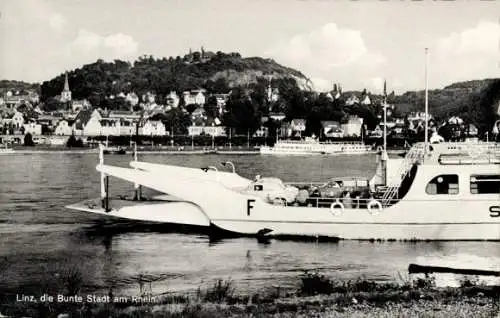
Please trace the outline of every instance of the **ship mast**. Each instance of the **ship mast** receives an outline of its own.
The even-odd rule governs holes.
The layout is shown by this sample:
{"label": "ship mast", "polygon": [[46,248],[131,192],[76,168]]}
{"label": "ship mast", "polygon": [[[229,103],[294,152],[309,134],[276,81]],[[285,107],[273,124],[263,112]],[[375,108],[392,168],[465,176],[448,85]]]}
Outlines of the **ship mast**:
{"label": "ship mast", "polygon": [[425,116],[424,147],[424,158],[426,157],[428,150],[428,48],[425,48]]}
{"label": "ship mast", "polygon": [[387,101],[386,86],[386,82],[384,79],[384,97],[383,108],[384,120],[383,141],[383,151],[381,155],[382,178],[382,182],[386,187],[387,185],[387,163],[388,159],[387,148]]}

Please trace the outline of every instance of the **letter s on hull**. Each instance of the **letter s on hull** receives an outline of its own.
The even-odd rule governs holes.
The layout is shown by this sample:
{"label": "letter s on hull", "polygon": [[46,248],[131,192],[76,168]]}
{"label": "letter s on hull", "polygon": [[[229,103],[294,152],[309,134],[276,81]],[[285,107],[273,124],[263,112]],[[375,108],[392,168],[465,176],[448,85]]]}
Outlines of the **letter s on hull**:
{"label": "letter s on hull", "polygon": [[500,217],[500,206],[490,206],[489,210],[490,212],[490,217]]}

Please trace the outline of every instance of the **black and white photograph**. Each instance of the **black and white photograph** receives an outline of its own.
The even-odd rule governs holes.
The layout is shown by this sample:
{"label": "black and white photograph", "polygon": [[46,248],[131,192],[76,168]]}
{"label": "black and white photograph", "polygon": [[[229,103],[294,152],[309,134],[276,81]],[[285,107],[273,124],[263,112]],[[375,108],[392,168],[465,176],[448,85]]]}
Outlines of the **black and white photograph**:
{"label": "black and white photograph", "polygon": [[274,317],[500,317],[500,0],[2,0],[0,8],[0,317]]}

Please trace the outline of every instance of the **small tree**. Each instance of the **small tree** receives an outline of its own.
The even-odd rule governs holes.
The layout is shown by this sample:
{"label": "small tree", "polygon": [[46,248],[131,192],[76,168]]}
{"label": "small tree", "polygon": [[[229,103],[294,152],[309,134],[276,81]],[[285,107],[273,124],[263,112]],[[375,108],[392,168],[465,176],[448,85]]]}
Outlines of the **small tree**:
{"label": "small tree", "polygon": [[71,135],[68,139],[66,144],[68,148],[76,147],[77,145],[77,141],[74,135]]}
{"label": "small tree", "polygon": [[27,133],[24,138],[24,146],[35,146],[34,142],[33,141],[32,135],[29,133]]}

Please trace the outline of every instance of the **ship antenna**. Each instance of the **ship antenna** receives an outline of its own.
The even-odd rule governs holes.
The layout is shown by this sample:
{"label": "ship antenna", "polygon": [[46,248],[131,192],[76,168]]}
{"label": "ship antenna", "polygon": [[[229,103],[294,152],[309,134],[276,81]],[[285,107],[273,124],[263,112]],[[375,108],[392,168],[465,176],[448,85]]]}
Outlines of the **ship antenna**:
{"label": "ship antenna", "polygon": [[[101,170],[100,177],[100,188],[101,196],[102,208],[106,209],[107,204],[106,203],[107,193],[105,183],[106,179],[106,175]],[[99,143],[99,165],[103,166],[104,162],[104,147],[102,143]]]}
{"label": "ship antenna", "polygon": [[383,151],[381,155],[381,160],[382,174],[383,182],[384,186],[387,186],[387,163],[388,159],[387,148],[387,102],[386,85],[384,80],[384,97],[383,108],[384,120],[383,141]]}
{"label": "ship antenna", "polygon": [[428,150],[428,48],[425,48],[425,118],[424,145],[424,158],[426,157]]}
{"label": "ship antenna", "polygon": [[[134,183],[134,201],[138,201],[142,200],[142,188],[140,184]],[[134,144],[134,161],[137,162],[138,160],[137,145],[137,141],[135,141]],[[137,168],[134,169],[137,170]]]}

